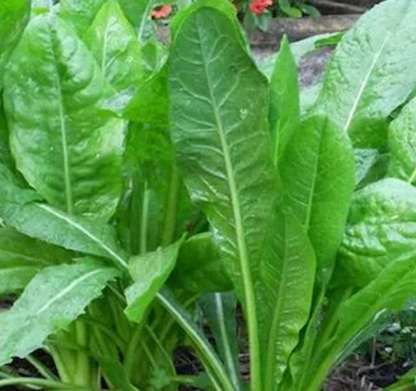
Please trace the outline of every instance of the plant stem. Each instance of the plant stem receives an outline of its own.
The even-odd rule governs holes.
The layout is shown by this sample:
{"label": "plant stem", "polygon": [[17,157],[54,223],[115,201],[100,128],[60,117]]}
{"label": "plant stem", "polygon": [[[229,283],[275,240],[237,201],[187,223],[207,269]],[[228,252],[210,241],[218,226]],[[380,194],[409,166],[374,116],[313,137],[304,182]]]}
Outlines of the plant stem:
{"label": "plant stem", "polygon": [[147,181],[145,181],[144,188],[142,204],[141,218],[140,235],[140,254],[147,253],[147,242],[148,226],[149,212],[150,192]]}
{"label": "plant stem", "polygon": [[161,245],[164,247],[172,243],[174,237],[175,231],[176,221],[177,207],[179,187],[179,174],[177,169],[175,165],[173,165],[172,168],[170,186],[169,191],[169,195],[167,200],[165,216],[164,224],[164,228],[161,241]]}
{"label": "plant stem", "polygon": [[146,321],[142,321],[141,323],[137,325],[132,335],[127,348],[124,365],[126,374],[129,379],[131,379],[134,365],[135,354],[137,350],[137,347],[140,343],[140,339],[141,335],[145,322]]}
{"label": "plant stem", "polygon": [[56,376],[41,362],[32,356],[27,356],[26,359],[38,372],[38,373],[44,377],[49,380],[57,381],[58,380]]}
{"label": "plant stem", "polygon": [[[76,384],[82,386],[91,386],[91,373],[90,362],[88,354],[84,351],[77,351],[77,363],[75,375],[73,381]],[[75,321],[76,340],[77,344],[83,348],[87,350],[88,342],[88,329],[87,325],[80,321]]]}
{"label": "plant stem", "polygon": [[0,388],[8,386],[19,385],[26,385],[39,386],[48,389],[57,390],[66,389],[64,390],[71,389],[76,389],[80,391],[92,391],[88,388],[79,388],[72,384],[67,383],[63,383],[47,379],[36,378],[24,377],[19,377],[17,378],[13,378],[0,380]]}
{"label": "plant stem", "polygon": [[[219,384],[221,391],[235,391],[231,381],[221,361],[209,343],[197,327],[195,327],[192,321],[190,321],[183,308],[179,305],[166,288],[157,294],[157,299],[162,305],[171,315],[183,329],[187,334],[189,338],[193,343],[194,348],[198,351],[200,358],[204,365],[208,373],[212,377],[214,382]],[[260,389],[252,390],[255,391],[262,391]]]}

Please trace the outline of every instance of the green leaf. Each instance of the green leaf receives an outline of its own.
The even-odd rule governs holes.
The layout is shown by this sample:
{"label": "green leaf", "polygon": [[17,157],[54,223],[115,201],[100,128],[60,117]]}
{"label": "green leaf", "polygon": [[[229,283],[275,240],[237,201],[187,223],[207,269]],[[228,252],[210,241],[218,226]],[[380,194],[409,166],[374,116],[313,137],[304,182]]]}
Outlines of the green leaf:
{"label": "green leaf", "polygon": [[375,280],[343,303],[337,312],[339,324],[332,336],[321,345],[315,354],[315,359],[311,363],[310,368],[313,368],[309,385],[307,391],[317,390],[333,366],[350,348],[350,344],[354,344],[355,339],[388,311],[396,311],[402,309],[408,301],[416,295],[416,287],[414,283],[416,276],[416,256],[414,252],[409,252],[389,264]]}
{"label": "green leaf", "polygon": [[0,21],[1,19],[0,28],[0,90],[3,85],[3,74],[4,68],[9,58],[10,53],[18,42],[29,18],[30,12],[30,0],[4,0],[0,2]]}
{"label": "green leaf", "polygon": [[391,157],[388,171],[388,175],[394,177],[404,180],[416,186],[416,98],[406,105],[397,118],[391,124],[389,130],[389,148]]}
{"label": "green leaf", "polygon": [[154,299],[161,288],[166,282],[175,266],[179,250],[183,242],[183,238],[175,243],[165,248],[160,248],[156,251],[132,257],[129,262],[129,271],[135,283],[126,289],[125,293],[128,305],[124,312],[130,320],[137,323],[140,323],[148,307]]}
{"label": "green leaf", "polygon": [[326,73],[323,89],[318,101],[317,110],[328,114],[339,128],[349,132],[355,146],[363,148],[376,148],[385,140],[387,132],[387,118],[397,107],[404,103],[416,86],[416,75],[413,71],[413,65],[416,61],[416,41],[408,38],[416,35],[416,26],[414,22],[416,15],[416,2],[409,0],[388,0],[377,6],[360,18],[354,27],[346,33],[337,48]]}
{"label": "green leaf", "polygon": [[9,133],[5,116],[2,102],[0,100],[0,163],[12,170],[14,166],[14,162],[9,148]]}
{"label": "green leaf", "polygon": [[370,282],[394,259],[414,247],[416,243],[415,227],[416,217],[416,189],[406,182],[396,179],[390,178],[371,184],[355,194],[352,204],[347,225],[338,259],[337,282],[344,284],[352,284],[356,286],[364,286]]}
{"label": "green leaf", "polygon": [[88,29],[94,19],[94,18],[102,6],[107,0],[60,0],[59,14],[60,18],[72,26],[80,36]]}
{"label": "green leaf", "polygon": [[207,232],[196,235],[187,240],[183,245],[180,250],[177,264],[170,280],[173,285],[196,293],[221,292],[232,290],[232,285],[227,275],[223,261],[215,244],[211,233]]}
{"label": "green leaf", "polygon": [[263,367],[264,390],[270,391],[277,390],[289,363],[289,359],[300,338],[300,332],[307,322],[309,318],[312,302],[315,279],[316,259],[311,245],[300,223],[288,213],[277,210],[270,220],[270,227],[268,235],[269,246],[265,248],[260,271],[260,280],[263,294],[261,338],[263,346],[264,359],[262,363]]}
{"label": "green leaf", "polygon": [[118,270],[103,266],[95,262],[85,262],[68,265],[54,266],[43,270],[31,281],[21,296],[16,302],[10,311],[5,312],[0,315],[0,328],[2,332],[0,338],[0,364],[3,365],[11,361],[13,357],[25,357],[36,349],[40,348],[48,336],[66,327],[79,316],[90,302],[99,296],[106,285],[118,275]]}
{"label": "green leaf", "polygon": [[238,337],[236,319],[237,300],[233,293],[214,293],[205,295],[202,299],[204,313],[212,330],[220,356],[224,362],[230,378],[236,391],[242,389],[238,359],[239,355]]}
{"label": "green leaf", "polygon": [[325,283],[331,275],[335,258],[341,239],[344,228],[355,183],[354,172],[354,154],[347,135],[343,133],[325,117],[317,116],[311,116],[297,129],[287,147],[279,168],[286,195],[285,199],[307,232],[316,253],[318,266],[318,278]]}
{"label": "green leaf", "polygon": [[299,89],[297,65],[291,51],[289,42],[286,36],[282,40],[280,50],[275,65],[270,84],[270,98],[269,121],[272,131],[273,159],[275,166],[283,153],[294,131],[300,122],[300,110]]}
{"label": "green leaf", "polygon": [[2,228],[0,231],[0,294],[4,294],[17,292],[24,288],[38,271],[48,266],[72,261],[69,253],[57,247],[46,244],[32,239],[9,229]]}
{"label": "green leaf", "polygon": [[10,143],[17,167],[22,173],[30,185],[34,188],[53,206],[71,213],[80,214],[108,219],[114,213],[121,191],[121,156],[123,152],[124,122],[107,116],[95,107],[107,93],[107,85],[93,58],[86,47],[68,27],[53,15],[45,14],[32,19],[12,57],[10,66],[7,73],[8,82],[5,88],[5,108],[10,130]]}
{"label": "green leaf", "polygon": [[206,339],[204,334],[199,328],[191,319],[189,315],[181,305],[177,301],[170,291],[165,288],[157,296],[158,301],[184,330],[197,353],[199,358],[204,366],[216,391],[235,391],[235,390],[221,361],[207,339]]}
{"label": "green leaf", "polygon": [[238,31],[225,15],[212,8],[200,8],[189,15],[181,24],[174,41],[170,61],[171,82],[170,87],[172,133],[180,167],[192,199],[206,215],[213,228],[214,237],[224,257],[238,296],[244,302],[251,343],[253,386],[258,387],[260,383],[260,360],[258,348],[257,309],[254,285],[259,273],[259,258],[263,250],[264,230],[278,194],[278,180],[271,160],[270,141],[267,123],[268,89],[267,82],[241,44]]}
{"label": "green leaf", "polygon": [[136,87],[141,80],[143,75],[140,45],[138,41],[134,30],[125,17],[122,10],[117,2],[113,1],[109,1],[104,4],[98,13],[92,24],[84,36],[84,40],[87,44],[100,67],[105,77],[114,88],[115,90],[119,92],[133,86]]}
{"label": "green leaf", "polygon": [[101,221],[87,219],[66,214],[45,204],[33,203],[20,206],[9,206],[2,216],[6,224],[25,234],[26,235],[70,250],[82,252],[111,259],[119,268],[126,269],[127,267],[123,253],[117,244],[113,228]]}

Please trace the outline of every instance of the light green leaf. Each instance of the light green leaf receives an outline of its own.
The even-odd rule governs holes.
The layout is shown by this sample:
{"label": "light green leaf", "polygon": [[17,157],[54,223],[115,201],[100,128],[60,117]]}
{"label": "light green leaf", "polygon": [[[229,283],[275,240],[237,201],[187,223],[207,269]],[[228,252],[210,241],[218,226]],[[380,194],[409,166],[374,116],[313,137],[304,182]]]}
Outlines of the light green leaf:
{"label": "light green leaf", "polygon": [[286,196],[286,201],[306,230],[316,253],[318,265],[318,278],[326,283],[331,275],[337,251],[341,241],[355,183],[354,166],[354,153],[347,135],[343,133],[325,117],[317,116],[311,116],[297,129],[288,145],[279,167]]}
{"label": "light green leaf", "polygon": [[91,54],[85,46],[68,27],[53,15],[45,14],[32,19],[20,43],[13,54],[7,74],[8,82],[5,88],[5,106],[10,132],[11,148],[18,168],[31,186],[37,190],[51,205],[71,213],[80,214],[108,219],[114,213],[121,191],[121,156],[123,152],[124,122],[107,116],[96,107],[102,98],[107,95],[107,85]]}
{"label": "light green leaf", "polygon": [[220,356],[225,364],[229,376],[236,391],[242,389],[239,365],[239,346],[236,318],[237,301],[235,295],[230,293],[214,293],[203,296],[202,301],[205,315],[213,333]]}
{"label": "light green leaf", "polygon": [[0,338],[0,364],[3,365],[11,361],[13,357],[25,357],[36,349],[40,348],[48,336],[66,327],[80,315],[84,312],[85,307],[93,300],[100,295],[105,286],[118,275],[117,269],[106,267],[94,262],[86,262],[68,265],[54,266],[43,270],[31,281],[21,296],[10,310],[0,315],[0,328],[2,332]]}
{"label": "light green leaf", "polygon": [[134,30],[125,17],[122,10],[117,2],[113,1],[109,1],[104,4],[98,13],[92,24],[84,36],[84,40],[87,44],[100,67],[105,77],[115,90],[119,92],[126,89],[137,86],[141,79],[143,74],[141,56],[141,49]]}
{"label": "light green leaf", "polygon": [[134,284],[127,288],[125,292],[128,305],[124,312],[130,320],[137,323],[141,322],[146,310],[155,297],[158,292],[168,279],[175,266],[179,250],[182,244],[183,238],[175,243],[165,248],[160,248],[156,251],[132,257],[129,262],[129,271],[134,280]]}
{"label": "light green leaf", "polygon": [[406,182],[393,178],[380,181],[370,185],[355,194],[352,204],[348,221],[338,259],[337,282],[344,284],[352,284],[358,286],[364,286],[370,282],[394,259],[399,255],[411,250],[416,244],[416,189]]}
{"label": "light green leaf", "polygon": [[72,261],[69,253],[59,248],[32,239],[9,229],[2,228],[0,231],[0,294],[5,294],[19,291],[24,288],[38,271],[48,266]]}
{"label": "light green leaf", "polygon": [[262,253],[266,225],[278,195],[278,180],[271,160],[270,141],[267,123],[268,91],[267,81],[259,71],[241,44],[238,31],[225,15],[212,8],[200,8],[187,16],[177,31],[170,59],[170,89],[172,133],[179,164],[192,199],[206,215],[213,228],[214,237],[224,258],[238,296],[244,304],[249,330],[252,359],[252,384],[257,388],[260,383],[260,357],[259,353],[255,288],[259,273],[259,259]]}
{"label": "light green leaf", "polygon": [[317,104],[317,110],[328,114],[338,127],[350,133],[354,146],[365,148],[378,147],[385,140],[387,132],[387,117],[404,102],[416,87],[416,75],[413,71],[413,65],[416,61],[416,40],[408,38],[416,35],[416,3],[411,0],[389,0],[383,2],[361,17],[354,27],[346,33],[336,50],[325,76],[324,85]]}
{"label": "light green leaf", "polygon": [[102,221],[73,216],[53,208],[46,204],[34,203],[30,203],[21,206],[17,206],[12,204],[6,206],[0,216],[4,220],[7,225],[30,237],[38,239],[64,248],[70,250],[77,251],[110,259],[121,269],[126,269],[127,265],[124,254],[119,247],[115,237],[113,228]]}
{"label": "light green leaf", "polygon": [[375,280],[343,303],[337,312],[338,316],[338,325],[331,338],[323,342],[316,351],[314,359],[308,367],[312,369],[309,387],[305,390],[310,391],[318,389],[325,379],[333,365],[350,350],[350,346],[354,345],[355,339],[369,328],[388,311],[397,311],[403,308],[410,299],[416,296],[416,286],[414,282],[416,277],[416,256],[414,252],[409,252],[389,264]]}
{"label": "light green leaf", "polygon": [[89,27],[97,14],[101,7],[107,0],[60,0],[59,14],[60,18],[72,26],[77,32],[81,37]]}
{"label": "light green leaf", "polygon": [[407,104],[398,117],[391,124],[389,130],[389,149],[391,157],[388,171],[388,175],[394,177],[404,180],[416,186],[416,99],[414,99],[409,103]]}
{"label": "light green leaf", "polygon": [[272,132],[273,160],[275,166],[282,155],[293,133],[294,129],[299,126],[300,120],[300,105],[298,75],[297,66],[295,60],[291,51],[289,42],[286,36],[284,36],[276,62],[270,84],[270,98],[269,121]]}
{"label": "light green leaf", "polygon": [[300,332],[308,321],[311,309],[315,279],[316,259],[311,245],[300,223],[288,213],[277,210],[270,220],[268,235],[269,246],[266,247],[261,264],[260,279],[263,294],[262,317],[262,339],[264,357],[262,365],[263,365],[264,390],[271,391],[277,389],[288,366],[290,356],[300,340]]}
{"label": "light green leaf", "polygon": [[29,18],[30,12],[30,0],[2,0],[0,3],[0,21],[1,19],[0,28],[0,90],[3,85],[3,74],[4,68],[9,58],[10,53],[18,42]]}
{"label": "light green leaf", "polygon": [[223,292],[232,290],[232,285],[227,275],[224,264],[217,247],[214,242],[212,234],[208,232],[196,235],[187,240],[183,245],[180,250],[177,264],[170,280],[174,285],[196,293],[219,292]]}

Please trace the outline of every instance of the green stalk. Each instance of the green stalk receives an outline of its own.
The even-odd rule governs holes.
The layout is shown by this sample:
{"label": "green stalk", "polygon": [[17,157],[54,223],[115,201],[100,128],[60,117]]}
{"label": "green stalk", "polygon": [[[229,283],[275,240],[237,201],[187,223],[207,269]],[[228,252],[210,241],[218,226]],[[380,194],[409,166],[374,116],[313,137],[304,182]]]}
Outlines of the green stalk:
{"label": "green stalk", "polygon": [[49,380],[56,381],[58,381],[57,377],[41,362],[34,357],[33,356],[29,356],[25,358],[38,372],[38,373],[44,377]]}
{"label": "green stalk", "polygon": [[143,321],[137,325],[132,335],[128,345],[125,357],[124,365],[126,374],[129,379],[131,379],[133,375],[134,361],[136,356],[137,348],[140,344],[140,340],[145,321]]}
{"label": "green stalk", "polygon": [[165,216],[163,232],[161,241],[161,245],[164,247],[172,243],[174,237],[176,225],[177,205],[178,201],[179,185],[179,174],[177,169],[175,165],[173,165],[172,168],[170,185],[169,190],[169,195],[167,200]]}
{"label": "green stalk", "polygon": [[47,379],[36,378],[24,377],[20,377],[16,378],[13,378],[0,380],[0,388],[5,387],[16,385],[25,385],[38,386],[44,388],[42,389],[61,390],[76,389],[79,391],[91,391],[91,388],[83,388],[77,387],[73,384],[59,382]]}
{"label": "green stalk", "polygon": [[144,188],[142,206],[141,216],[140,239],[140,254],[147,253],[147,239],[148,229],[149,209],[150,195],[150,191],[148,187],[147,181],[145,181]]}
{"label": "green stalk", "polygon": [[[91,365],[88,353],[85,351],[77,351],[77,359],[76,370],[74,376],[73,383],[82,386],[91,386]],[[75,323],[76,341],[78,345],[87,350],[88,344],[88,326],[80,321],[76,321]]]}
{"label": "green stalk", "polygon": [[[157,294],[157,299],[161,304],[171,315],[183,329],[187,334],[198,354],[209,375],[212,379],[214,384],[218,383],[220,391],[235,391],[234,387],[221,361],[212,347],[200,331],[188,317],[182,306],[179,305],[166,288]],[[258,391],[262,391],[259,388]]]}

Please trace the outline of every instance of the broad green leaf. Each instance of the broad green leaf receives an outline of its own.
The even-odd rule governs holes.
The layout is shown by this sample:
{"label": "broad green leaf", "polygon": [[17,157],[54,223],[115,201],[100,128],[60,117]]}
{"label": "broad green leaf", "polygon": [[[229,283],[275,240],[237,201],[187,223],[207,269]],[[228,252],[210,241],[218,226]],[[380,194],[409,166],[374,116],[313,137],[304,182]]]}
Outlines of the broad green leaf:
{"label": "broad green leaf", "polygon": [[239,37],[244,45],[246,45],[244,37],[240,30],[240,26],[238,21],[236,18],[236,10],[232,3],[226,1],[218,0],[198,0],[190,6],[185,8],[181,12],[176,15],[171,24],[172,34],[173,38],[174,38],[182,23],[188,18],[190,14],[202,8],[209,8],[214,9],[218,11],[229,19],[228,24],[231,21],[236,28],[240,35]]}
{"label": "broad green leaf", "polygon": [[339,253],[336,278],[339,283],[363,286],[370,282],[394,259],[399,255],[411,250],[416,244],[416,189],[411,185],[401,180],[390,178],[377,182],[366,187],[355,194],[351,207],[348,222]]}
{"label": "broad green leaf", "polygon": [[176,267],[171,277],[170,281],[175,287],[179,287],[196,293],[221,292],[232,290],[232,285],[227,275],[225,267],[211,233],[207,232],[196,235],[187,240],[183,245],[180,250]]}
{"label": "broad green leaf", "polygon": [[98,297],[109,282],[118,276],[118,270],[103,266],[95,262],[86,262],[67,265],[53,266],[43,270],[31,281],[23,293],[10,310],[0,315],[0,328],[2,332],[0,338],[0,364],[3,365],[11,361],[13,357],[25,357],[36,349],[40,348],[48,336],[66,327],[84,312],[86,306],[93,300]]}
{"label": "broad green leaf", "polygon": [[26,235],[64,248],[70,250],[77,251],[110,259],[119,267],[123,269],[127,268],[124,254],[118,245],[112,227],[100,221],[70,215],[44,204],[36,203],[29,203],[21,206],[17,206],[12,204],[6,206],[3,210],[0,216],[7,225]]}
{"label": "broad green leaf", "polygon": [[239,358],[239,345],[236,320],[237,299],[233,293],[213,293],[205,295],[202,299],[202,303],[205,315],[213,333],[220,356],[224,363],[230,378],[236,391],[242,389],[239,365],[238,356]]}
{"label": "broad green leaf", "polygon": [[93,21],[96,15],[102,6],[108,0],[60,0],[59,15],[61,19],[65,21],[73,27],[77,32],[81,37],[89,27]]}
{"label": "broad green leaf", "polygon": [[19,291],[23,289],[37,272],[45,267],[71,261],[71,257],[69,253],[59,248],[32,239],[9,229],[2,228],[0,231],[0,294],[5,294]]}
{"label": "broad green leaf", "polygon": [[179,250],[182,244],[183,238],[175,243],[165,248],[160,248],[156,251],[132,257],[129,262],[129,271],[135,283],[126,289],[125,293],[128,305],[125,311],[128,318],[133,322],[140,323],[148,307],[154,299],[161,288],[166,282],[175,266]]}
{"label": "broad green leaf", "polygon": [[411,0],[387,0],[362,16],[353,28],[345,34],[337,48],[326,73],[323,89],[318,100],[316,109],[329,115],[339,128],[350,133],[354,146],[365,148],[378,147],[387,137],[387,117],[404,102],[416,87],[416,75],[413,71],[413,65],[416,61],[416,40],[408,38],[416,35],[416,3]]}
{"label": "broad green leaf", "polygon": [[141,52],[140,46],[133,28],[129,23],[124,15],[122,10],[117,2],[109,1],[103,5],[84,37],[84,40],[87,44],[99,65],[105,77],[116,91],[121,91],[137,85],[140,81],[143,73],[142,69]]}
{"label": "broad green leaf", "polygon": [[106,82],[88,49],[66,25],[53,15],[45,14],[32,19],[11,59],[11,64],[6,75],[8,79],[5,89],[5,106],[10,132],[10,143],[17,167],[31,186],[39,192],[50,204],[67,212],[108,219],[114,213],[121,192],[121,156],[123,152],[124,122],[107,116],[96,107],[102,98],[108,94]]}
{"label": "broad green leaf", "polygon": [[299,89],[297,65],[291,51],[289,42],[286,36],[284,36],[276,62],[270,84],[270,98],[269,121],[272,133],[273,159],[274,164],[277,165],[278,160],[282,155],[293,133],[294,129],[299,126],[300,120],[300,110]]}
{"label": "broad green leaf", "polygon": [[308,321],[311,309],[315,279],[316,261],[313,249],[300,223],[288,213],[277,210],[275,214],[271,217],[267,240],[271,243],[265,248],[260,271],[260,280],[263,294],[261,336],[264,356],[262,364],[263,368],[264,389],[269,391],[276,390],[281,382],[288,365],[290,356],[300,340],[300,332]]}
{"label": "broad green leaf", "polygon": [[271,160],[270,141],[267,123],[268,91],[267,81],[259,71],[241,44],[238,31],[225,15],[212,8],[200,8],[187,16],[180,26],[176,34],[170,58],[170,89],[172,133],[179,164],[192,199],[206,215],[213,228],[214,237],[224,258],[238,296],[243,301],[250,334],[253,373],[252,382],[257,388],[260,383],[260,363],[258,339],[255,288],[259,273],[259,259],[263,250],[263,244],[267,222],[278,195],[278,179]]}
{"label": "broad green leaf", "polygon": [[416,99],[414,99],[403,109],[397,119],[392,122],[389,129],[389,149],[391,157],[388,171],[388,175],[394,177],[404,180],[416,186]]}
{"label": "broad green leaf", "polygon": [[354,154],[348,136],[331,123],[327,117],[317,116],[311,116],[297,129],[288,145],[279,167],[284,189],[286,193],[286,202],[291,208],[307,232],[316,253],[318,266],[318,277],[323,283],[327,282],[332,272],[336,255],[344,228],[355,183],[354,172]]}
{"label": "broad green leaf", "polygon": [[4,68],[9,58],[10,53],[18,42],[28,20],[30,13],[30,0],[2,0],[0,3],[0,21],[1,19],[0,28],[0,90],[3,85],[3,74]]}
{"label": "broad green leaf", "polygon": [[337,312],[338,316],[338,326],[332,336],[322,344],[316,352],[315,357],[310,366],[312,370],[311,381],[307,390],[316,390],[325,379],[331,368],[344,354],[344,352],[349,350],[349,346],[354,343],[355,339],[388,311],[397,311],[403,308],[410,299],[416,296],[416,286],[414,282],[416,277],[416,256],[414,252],[409,252],[389,264],[375,280],[343,303]]}
{"label": "broad green leaf", "polygon": [[37,194],[30,190],[23,189],[7,168],[0,164],[0,206],[0,217],[4,222],[6,226],[13,227],[18,231],[30,237],[72,250],[111,259],[121,268],[127,269],[127,264],[123,253],[118,246],[112,227],[100,221],[69,215],[48,205],[32,202],[40,200]]}

